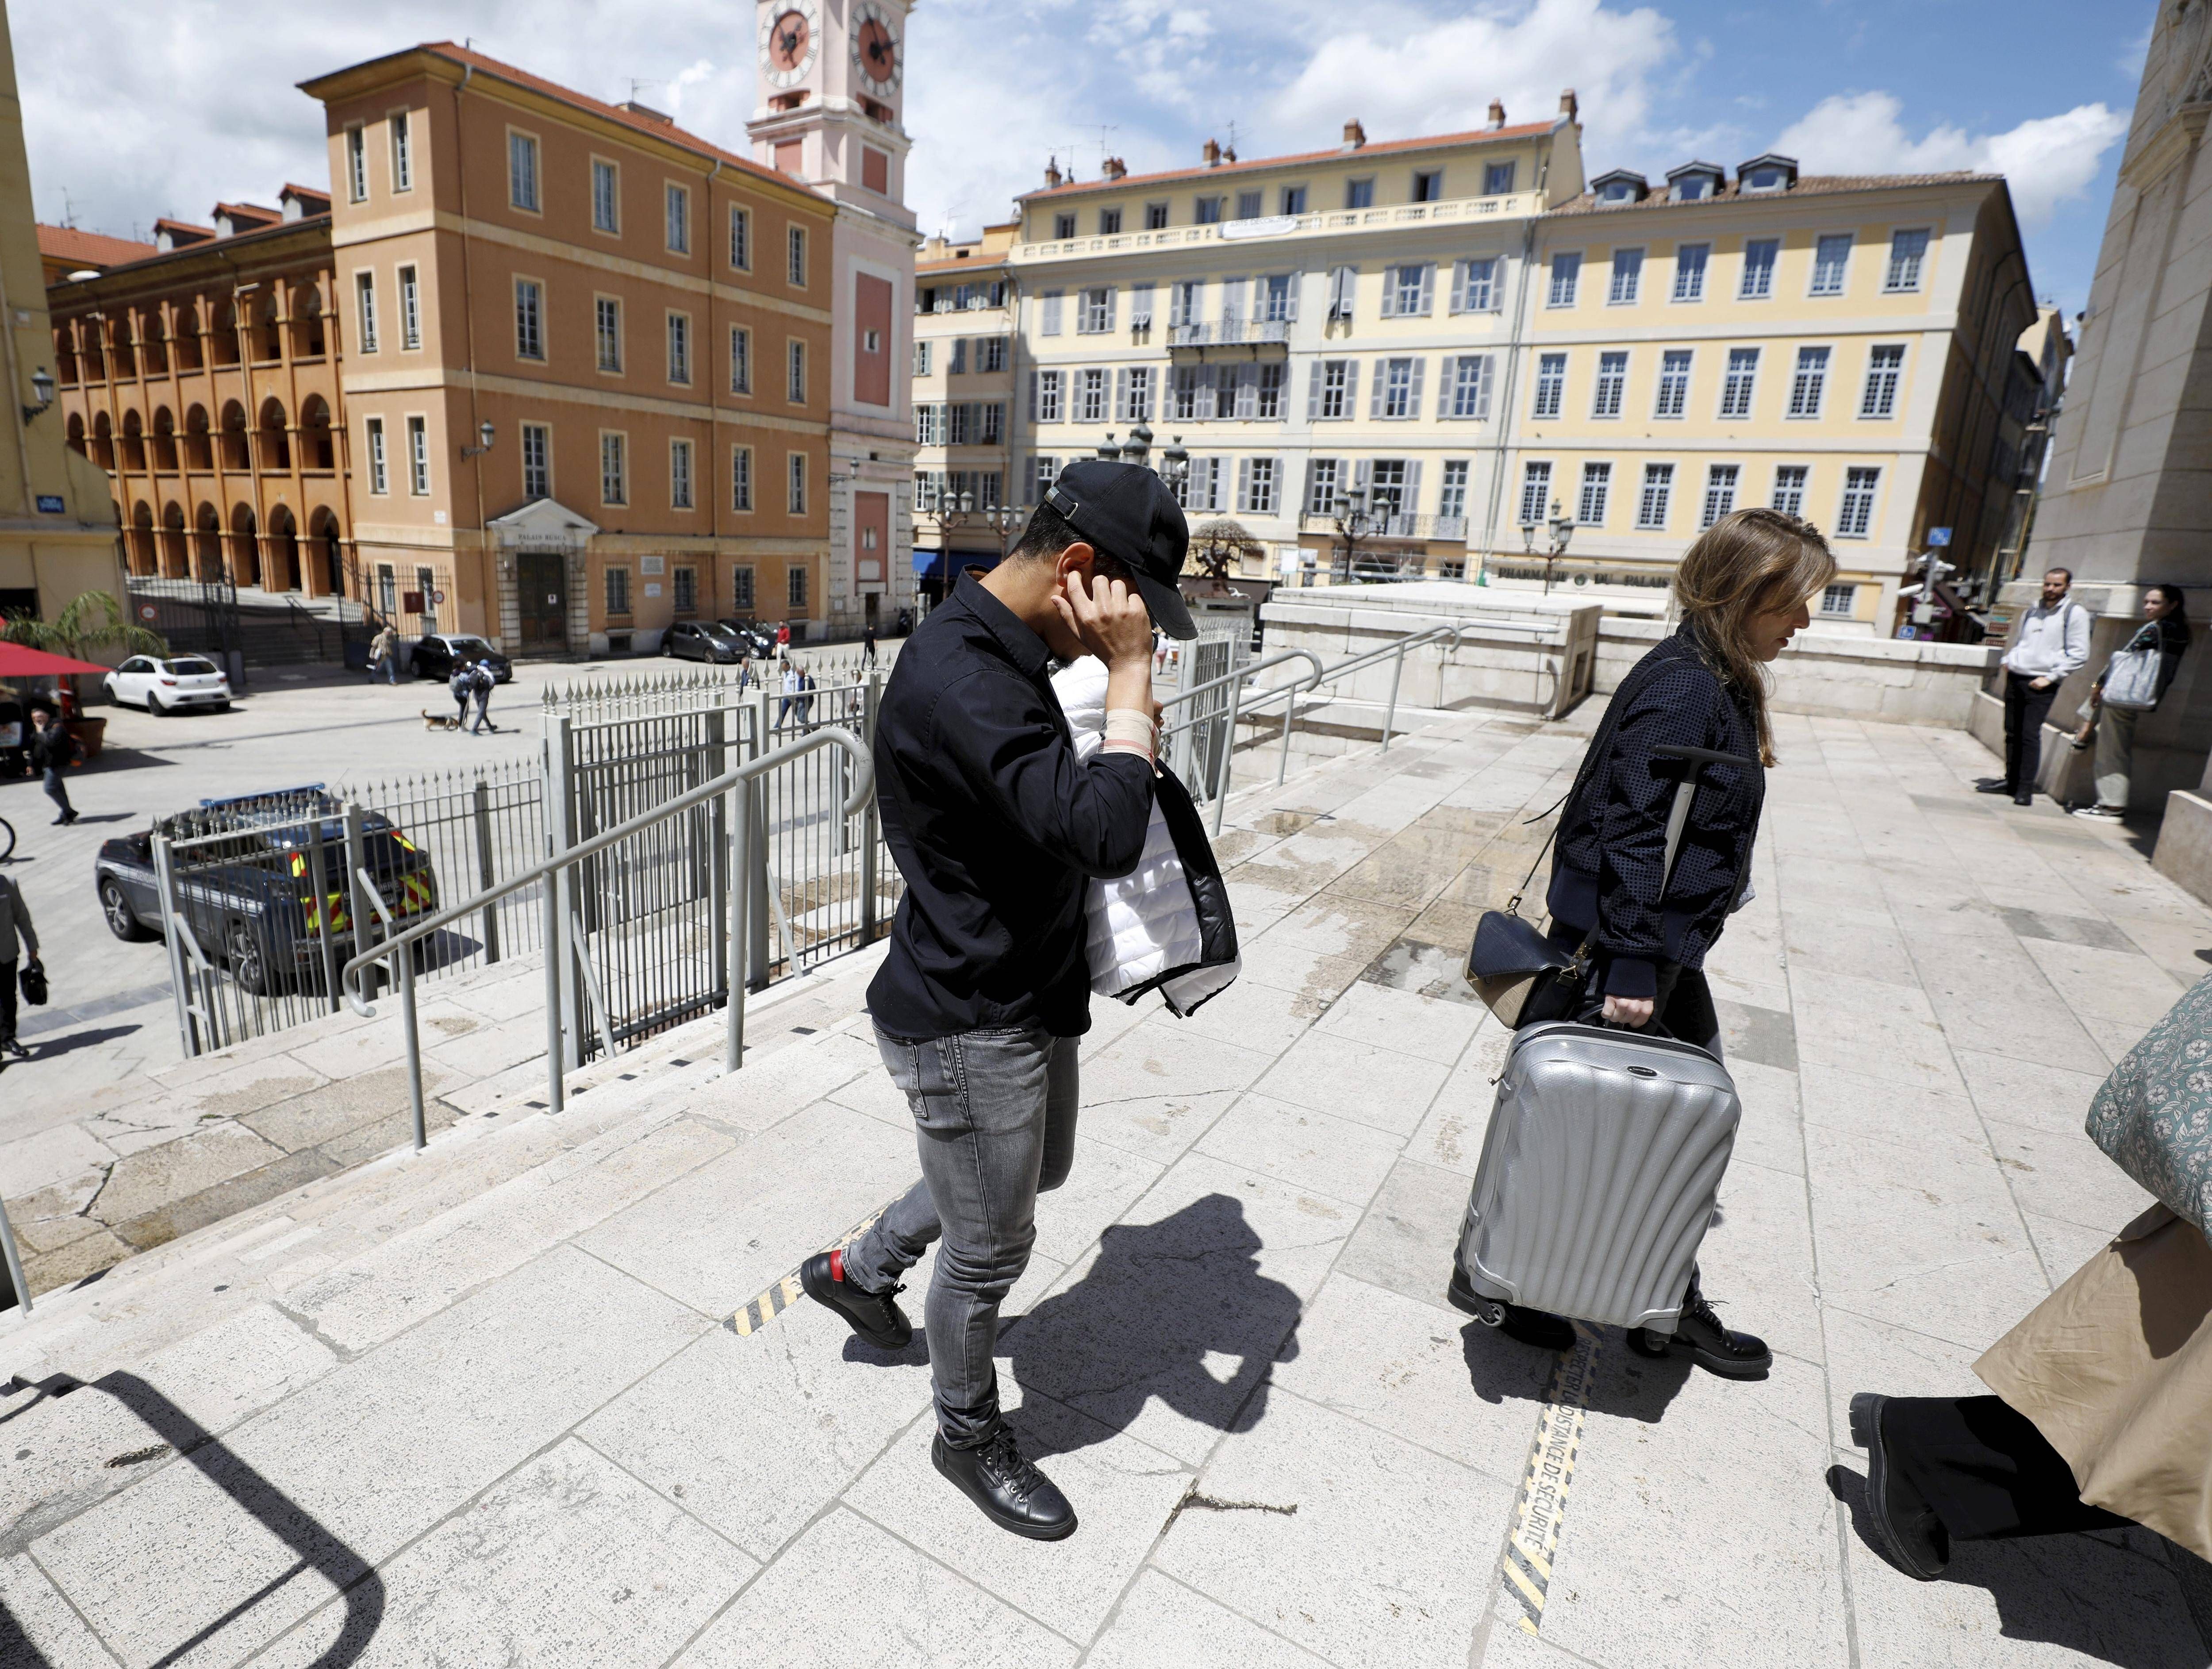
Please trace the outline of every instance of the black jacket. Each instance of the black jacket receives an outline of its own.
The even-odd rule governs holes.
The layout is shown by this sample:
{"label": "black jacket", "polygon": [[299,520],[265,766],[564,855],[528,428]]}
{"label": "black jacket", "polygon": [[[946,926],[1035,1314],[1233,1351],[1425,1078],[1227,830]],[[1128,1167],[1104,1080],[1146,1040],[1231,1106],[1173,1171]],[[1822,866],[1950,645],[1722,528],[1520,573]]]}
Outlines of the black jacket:
{"label": "black jacket", "polygon": [[953,595],[932,612],[902,649],[885,687],[873,752],[884,837],[906,882],[886,960],[870,986],[869,1006],[875,1021],[893,1036],[926,1039],[983,1027],[1042,1026],[1058,1037],[1079,1035],[1090,1027],[1085,882],[1128,874],[1142,858],[1152,802],[1152,770],[1143,755],[1115,750],[1079,761],[1066,721],[1049,683],[1050,654],[1044,642],[971,577],[963,576]]}
{"label": "black jacket", "polygon": [[[1608,995],[1648,998],[1656,989],[1656,964],[1673,963],[1695,970],[1720,933],[1747,877],[1765,791],[1753,712],[1747,697],[1728,687],[1701,656],[1693,624],[1687,622],[1636,664],[1617,690],[1588,772],[1562,813],[1547,905],[1555,922],[1595,935],[1596,948],[1608,964],[1604,989]],[[1686,746],[1735,755],[1752,762],[1743,768],[1703,764],[1672,877],[1662,894],[1666,824],[1684,764],[1653,757],[1655,746]]]}
{"label": "black jacket", "polygon": [[55,722],[42,733],[27,723],[25,733],[25,748],[30,764],[36,770],[64,769],[74,764],[76,746],[74,738],[62,723]]}

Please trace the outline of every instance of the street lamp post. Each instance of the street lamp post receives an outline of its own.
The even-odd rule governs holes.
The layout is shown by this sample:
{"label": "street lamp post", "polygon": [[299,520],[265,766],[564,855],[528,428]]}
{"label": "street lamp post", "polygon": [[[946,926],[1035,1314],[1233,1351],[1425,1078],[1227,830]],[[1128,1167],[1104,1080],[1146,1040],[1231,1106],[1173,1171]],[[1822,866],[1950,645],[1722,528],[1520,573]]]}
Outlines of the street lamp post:
{"label": "street lamp post", "polygon": [[1006,534],[1026,524],[1030,513],[1029,507],[988,503],[979,507],[973,491],[963,491],[956,496],[947,494],[936,512],[940,529],[947,534],[973,527],[990,529],[998,545],[1000,558],[1004,559]]}
{"label": "street lamp post", "polygon": [[1351,581],[1358,539],[1374,528],[1379,519],[1370,512],[1366,505],[1367,490],[1352,487],[1340,496],[1341,508],[1334,512],[1334,525],[1340,540],[1343,554],[1333,576],[1336,582],[1344,583]]}
{"label": "street lamp post", "polygon": [[1534,557],[1535,538],[1540,530],[1547,534],[1547,548],[1545,557],[1543,591],[1547,595],[1553,582],[1556,563],[1564,553],[1571,540],[1574,527],[1572,520],[1562,515],[1558,502],[1554,499],[1548,523],[1526,521],[1521,525],[1525,554]]}

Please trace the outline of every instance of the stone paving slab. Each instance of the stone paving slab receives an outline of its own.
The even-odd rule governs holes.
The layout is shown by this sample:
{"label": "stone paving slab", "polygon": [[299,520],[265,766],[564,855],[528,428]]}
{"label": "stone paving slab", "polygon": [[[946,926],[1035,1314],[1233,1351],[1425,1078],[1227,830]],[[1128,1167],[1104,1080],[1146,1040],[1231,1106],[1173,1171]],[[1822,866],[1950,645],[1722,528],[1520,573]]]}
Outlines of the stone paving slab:
{"label": "stone paving slab", "polygon": [[[723,1079],[704,1038],[673,1033],[658,1059],[595,1067],[563,1115],[464,1116],[424,1154],[333,1178],[164,1247],[0,1335],[0,1428],[22,1460],[0,1477],[0,1603],[49,1662],[310,1663],[336,1647],[372,1663],[1427,1666],[1620,1669],[1722,1664],[2203,1666],[2212,1568],[2144,1531],[1963,1550],[1945,1581],[1916,1585],[1868,1551],[1850,1393],[1972,1394],[1972,1359],[2136,1210],[2142,1197],[2079,1134],[2082,1110],[2112,1061],[2204,965],[2212,914],[2150,872],[2122,837],[1972,795],[1987,760],[1951,733],[1786,717],[1751,900],[1710,963],[1747,1118],[1701,1257],[1710,1290],[1778,1353],[1768,1380],[1740,1385],[1632,1355],[1617,1331],[1595,1329],[1586,1379],[1456,1313],[1443,1289],[1507,1034],[1453,983],[1468,913],[1517,886],[1595,715],[1538,729],[1463,716],[1241,800],[1224,850],[1245,935],[1246,977],[1194,1020],[1099,1004],[1073,1179],[1040,1204],[1039,1254],[1008,1301],[1000,1355],[1012,1419],[1084,1517],[1071,1541],[1042,1547],[994,1532],[931,1469],[925,1347],[884,1356],[803,1300],[743,1336],[720,1323],[911,1179],[911,1126],[876,1061],[853,978],[780,1016],[781,1048]],[[270,1051],[196,1080],[247,1133],[330,1136],[321,1110],[350,1082]],[[1540,1609],[1500,1564],[1533,1447],[1547,1422],[1575,1422],[1575,1464]],[[325,1064],[377,1069],[378,1040],[339,1034]],[[188,1455],[162,1446],[167,1403],[206,1438]]]}

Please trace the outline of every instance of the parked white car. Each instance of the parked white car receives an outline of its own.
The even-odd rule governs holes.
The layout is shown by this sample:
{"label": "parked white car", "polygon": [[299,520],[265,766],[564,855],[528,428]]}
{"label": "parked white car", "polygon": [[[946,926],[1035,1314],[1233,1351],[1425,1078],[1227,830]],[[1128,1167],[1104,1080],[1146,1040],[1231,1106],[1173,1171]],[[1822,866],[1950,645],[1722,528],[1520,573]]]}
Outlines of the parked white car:
{"label": "parked white car", "polygon": [[104,681],[108,697],[118,704],[142,705],[151,714],[167,715],[185,708],[206,708],[225,711],[233,699],[226,675],[212,662],[202,657],[187,655],[166,660],[141,655],[131,657],[107,674]]}

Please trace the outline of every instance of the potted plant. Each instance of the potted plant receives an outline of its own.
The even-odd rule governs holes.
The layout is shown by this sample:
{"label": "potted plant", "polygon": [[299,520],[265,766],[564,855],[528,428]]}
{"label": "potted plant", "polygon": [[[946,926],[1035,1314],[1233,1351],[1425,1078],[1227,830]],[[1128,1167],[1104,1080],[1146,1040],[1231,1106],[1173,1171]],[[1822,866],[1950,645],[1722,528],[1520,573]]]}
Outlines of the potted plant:
{"label": "potted plant", "polygon": [[[131,624],[115,594],[103,590],[88,590],[71,601],[51,624],[31,618],[9,617],[0,622],[0,639],[82,660],[91,659],[94,651],[112,647],[126,655],[168,655],[168,646],[161,635]],[[84,715],[75,675],[57,680],[64,724],[80,744],[88,760],[99,757],[104,738],[106,718]]]}

